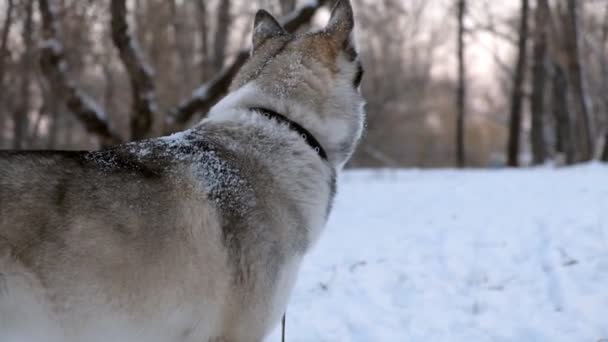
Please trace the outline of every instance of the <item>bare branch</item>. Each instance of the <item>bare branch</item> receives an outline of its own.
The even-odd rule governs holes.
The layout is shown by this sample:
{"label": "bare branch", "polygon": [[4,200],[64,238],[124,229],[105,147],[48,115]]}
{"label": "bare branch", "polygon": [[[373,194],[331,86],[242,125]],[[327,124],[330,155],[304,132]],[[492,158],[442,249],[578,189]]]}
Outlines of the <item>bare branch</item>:
{"label": "bare branch", "polygon": [[485,32],[493,35],[496,37],[501,39],[510,44],[514,47],[518,47],[518,38],[509,33],[505,32],[499,30],[496,24],[496,21],[492,12],[489,8],[489,2],[484,2],[485,13],[488,15],[485,23],[480,19],[475,17],[472,12],[469,15],[469,21],[472,23],[470,28],[468,28],[465,30],[472,33],[477,32]]}
{"label": "bare branch", "polygon": [[132,36],[129,31],[129,27],[126,18],[126,0],[111,0],[111,12],[112,16],[111,23],[113,40],[130,79],[133,98],[131,124],[131,137],[136,140],[144,138],[148,135],[152,125],[152,121],[158,112],[158,107],[156,101],[156,91],[153,79],[153,70],[144,60],[136,40]]}
{"label": "bare branch", "polygon": [[116,144],[122,142],[121,137],[110,127],[106,114],[94,100],[82,91],[68,75],[68,67],[63,46],[60,41],[60,33],[57,22],[57,18],[55,10],[55,4],[53,0],[39,0],[39,5],[41,14],[43,29],[43,42],[41,48],[41,68],[44,74],[55,93],[67,107],[78,119],[85,127],[87,131],[100,137],[102,146]]}
{"label": "bare branch", "polygon": [[318,9],[322,7],[328,0],[314,0],[307,3],[307,4],[294,11],[283,16],[279,21],[286,31],[290,32],[294,32],[304,25],[310,22],[310,21]]}
{"label": "bare branch", "polygon": [[241,67],[249,57],[249,51],[241,51],[230,66],[224,69],[209,81],[201,86],[193,92],[190,98],[185,101],[175,110],[169,114],[168,121],[168,126],[171,130],[176,125],[182,125],[188,122],[196,112],[206,112],[223,96],[229,87],[232,79]]}
{"label": "bare branch", "polygon": [[474,26],[468,29],[468,31],[473,32],[477,31],[484,32],[491,34],[497,37],[514,46],[517,46],[517,38],[512,37],[510,34],[503,32],[500,31],[495,27],[491,25],[484,25],[480,23],[479,23]]}
{"label": "bare branch", "polygon": [[[177,130],[187,123],[197,112],[206,112],[225,94],[229,87],[232,79],[248,58],[250,49],[248,48],[240,51],[237,55],[232,64],[226,67],[218,74],[208,82],[202,85],[192,93],[190,97],[184,101],[175,109],[171,111],[167,117],[167,134]],[[284,16],[280,21],[287,31],[292,32],[309,22],[318,9],[324,5],[327,0],[316,0]]]}

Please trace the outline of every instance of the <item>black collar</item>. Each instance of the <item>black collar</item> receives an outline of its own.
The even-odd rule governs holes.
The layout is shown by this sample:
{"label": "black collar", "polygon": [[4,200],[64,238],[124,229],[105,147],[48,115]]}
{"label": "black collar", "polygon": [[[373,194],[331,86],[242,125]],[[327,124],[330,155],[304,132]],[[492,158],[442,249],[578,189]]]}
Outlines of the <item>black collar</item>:
{"label": "black collar", "polygon": [[307,130],[303,127],[297,123],[289,119],[283,115],[269,109],[261,107],[253,107],[249,109],[256,112],[261,114],[265,117],[270,119],[274,119],[278,122],[284,124],[291,129],[297,132],[301,137],[323,160],[327,161],[327,156],[325,151],[321,145],[315,137]]}

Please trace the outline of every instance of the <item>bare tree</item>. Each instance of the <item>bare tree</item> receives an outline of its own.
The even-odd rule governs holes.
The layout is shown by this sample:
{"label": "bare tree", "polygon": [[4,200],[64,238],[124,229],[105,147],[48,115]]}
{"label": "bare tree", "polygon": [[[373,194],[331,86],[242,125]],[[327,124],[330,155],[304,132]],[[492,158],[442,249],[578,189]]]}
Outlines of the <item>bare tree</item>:
{"label": "bare tree", "polygon": [[456,144],[457,150],[456,156],[458,167],[464,167],[466,162],[465,151],[465,121],[466,99],[465,66],[465,50],[464,35],[465,31],[464,24],[464,18],[466,10],[466,0],[458,0],[457,7],[458,33],[457,37],[458,43],[457,53],[458,61],[458,82],[456,98],[457,104]]}
{"label": "bare tree", "polygon": [[233,77],[236,75],[241,66],[245,63],[249,56],[249,51],[241,51],[236,57],[232,64],[217,74],[208,82],[202,85],[194,91],[190,97],[183,102],[167,116],[167,133],[177,130],[191,119],[196,112],[205,113],[225,94],[229,87]]}
{"label": "bare tree", "polygon": [[572,130],[571,117],[568,98],[568,83],[565,71],[563,69],[558,63],[554,63],[553,74],[552,102],[553,106],[552,110],[555,117],[557,138],[556,141],[556,151],[563,153],[565,157],[566,164],[570,165],[575,162],[575,152],[574,135]]}
{"label": "bare tree", "polygon": [[297,0],[279,0],[279,4],[281,9],[281,13],[284,14],[290,13],[291,12],[295,9]]}
{"label": "bare tree", "polygon": [[[608,96],[604,95],[608,93],[608,57],[606,49],[608,42],[608,1],[604,10],[604,16],[603,23],[601,26],[601,42],[600,51],[599,55],[602,73],[601,90],[602,95],[602,99],[600,100],[603,104],[604,112],[604,119],[608,119]],[[601,158],[603,162],[608,162],[608,127],[604,127],[604,144]]]}
{"label": "bare tree", "polygon": [[223,0],[219,2],[217,13],[217,17],[216,30],[213,45],[213,66],[216,71],[218,71],[222,69],[224,65],[226,54],[226,49],[228,41],[228,32],[232,21],[231,8],[231,0]]}
{"label": "bare tree", "polygon": [[[68,64],[60,37],[57,15],[54,0],[39,0],[42,20],[44,41],[41,53],[41,67],[53,90],[70,111],[84,124],[87,130],[101,138],[102,145],[110,145],[124,141],[109,125],[106,114],[97,103],[83,92],[69,76]],[[125,0],[111,0],[112,26],[112,37],[131,82],[133,97],[133,109],[131,127],[131,134],[134,139],[143,138],[149,134],[152,121],[157,110],[153,71],[145,62],[129,29],[126,17],[126,7]],[[225,94],[232,78],[248,58],[249,50],[245,49],[238,53],[233,62],[195,92],[177,111],[177,120],[169,120],[169,122],[183,125],[195,112],[206,111]],[[319,1],[307,5],[285,16],[283,22],[286,29],[292,31],[309,22],[318,8],[326,1]],[[105,75],[112,72],[108,69],[104,69]],[[169,132],[177,126],[172,126],[165,131]],[[200,89],[209,90],[204,92]]]}
{"label": "bare tree", "polygon": [[152,119],[157,116],[158,108],[156,101],[156,90],[153,78],[153,70],[144,60],[138,44],[129,31],[129,27],[126,18],[126,0],[111,0],[112,28],[112,36],[114,43],[118,50],[121,59],[129,76],[132,90],[131,138],[136,140],[146,138],[152,126]]}
{"label": "bare tree", "polygon": [[189,4],[187,3],[180,3],[176,0],[170,0],[171,16],[171,23],[174,33],[174,50],[176,51],[178,59],[178,63],[177,69],[183,81],[178,83],[178,89],[180,94],[183,94],[183,90],[190,90],[192,76],[189,69],[192,64],[191,61],[191,57],[194,53],[193,49],[190,48],[193,42],[187,40],[189,37],[185,23],[185,18],[182,14],[182,9]]}
{"label": "bare tree", "polygon": [[528,0],[522,0],[521,5],[521,13],[519,29],[518,49],[518,53],[516,69],[513,77],[512,90],[511,109],[509,127],[509,135],[507,155],[507,162],[509,166],[516,167],[519,165],[520,139],[522,116],[523,94],[523,85],[525,77],[526,68],[528,31],[528,17],[529,7]]}
{"label": "bare tree", "polygon": [[[12,27],[14,4],[14,0],[8,0],[6,12],[4,22],[2,27],[0,44],[0,85],[4,81],[5,69],[6,64],[6,60],[8,53],[8,38]],[[3,92],[0,92],[1,97]]]}
{"label": "bare tree", "polygon": [[[250,53],[249,48],[240,51],[230,65],[226,67],[208,82],[202,85],[193,92],[190,97],[185,100],[176,108],[171,111],[167,117],[167,121],[166,125],[167,129],[166,134],[180,129],[184,125],[193,117],[195,113],[204,113],[210,109],[226,92],[230,85],[231,80],[248,58]],[[308,4],[284,16],[280,21],[284,27],[289,32],[293,32],[303,25],[309,22],[318,9],[324,5],[325,0],[321,0],[314,3]]]}
{"label": "bare tree", "polygon": [[[13,20],[14,0],[8,0],[6,12],[0,35],[0,88],[4,89],[6,62],[9,53],[8,48],[8,39],[12,26]],[[4,115],[0,115],[0,148],[2,145],[3,140],[4,120],[5,119]],[[0,91],[0,114],[6,111],[6,107],[4,103],[5,91]]]}
{"label": "bare tree", "polygon": [[582,63],[582,48],[581,43],[582,35],[580,31],[582,24],[582,17],[579,12],[580,8],[580,1],[574,0],[567,0],[566,25],[564,25],[565,33],[565,56],[567,65],[568,77],[571,87],[576,115],[575,125],[578,145],[578,161],[587,161],[592,159],[594,154],[594,135],[592,123],[592,115],[591,111],[592,107],[591,100],[588,91]]}
{"label": "bare tree", "polygon": [[43,86],[42,88],[45,95],[45,110],[49,115],[48,140],[46,145],[48,149],[53,149],[56,147],[59,127],[59,114],[61,110],[61,105],[55,96],[52,96],[51,92],[49,88]]}
{"label": "bare tree", "polygon": [[602,154],[602,161],[607,162],[608,162],[608,133],[605,134],[604,142],[604,146]]}
{"label": "bare tree", "polygon": [[33,34],[33,0],[27,0],[25,3],[25,21],[23,25],[23,30],[22,34],[24,45],[24,50],[21,59],[21,72],[23,76],[21,80],[19,95],[20,104],[14,112],[13,117],[14,132],[13,137],[13,149],[19,149],[23,148],[26,141],[27,136],[28,116],[31,103],[31,85],[33,72],[32,67],[33,67],[34,49],[33,45],[34,41]]}
{"label": "bare tree", "polygon": [[[147,62],[155,72],[150,77],[155,90],[158,113],[150,115],[151,128],[138,129],[132,119],[143,112],[133,108],[138,92],[133,93],[133,72],[127,69],[113,38],[111,20],[111,1],[45,0],[57,4],[56,25],[61,34],[54,40],[38,29],[46,21],[34,4],[33,27],[34,57],[42,51],[41,68],[32,67],[28,101],[20,94],[25,87],[23,28],[25,21],[25,0],[10,0],[14,5],[11,32],[7,36],[1,110],[5,139],[13,136],[13,112],[27,113],[27,135],[33,142],[20,146],[27,148],[69,148],[88,149],[123,141],[180,130],[200,118],[225,94],[233,76],[248,57],[248,49],[236,50],[247,45],[247,32],[253,9],[258,5],[284,15],[281,21],[290,26],[293,18],[307,18],[317,6],[313,0],[231,0],[229,10],[223,0],[124,0],[127,9],[118,16],[127,23],[124,33],[141,46],[141,62]],[[457,0],[450,0],[453,6],[436,8],[427,0],[359,0],[357,13],[361,60],[366,71],[361,90],[368,101],[369,118],[363,144],[351,166],[448,166],[458,162],[456,141],[462,141],[463,166],[496,164],[495,153],[503,148],[506,133],[504,120],[510,101],[502,96],[510,93],[515,63],[502,61],[504,43],[517,45],[517,36],[512,13],[500,12],[503,7],[490,0],[466,1],[462,45],[464,104],[461,133],[457,139],[459,81],[437,63],[444,64],[446,48],[457,63]],[[599,104],[598,111],[607,108],[600,99],[599,46],[600,16],[586,14],[583,53],[591,97]],[[471,71],[474,61],[468,59],[469,48],[474,45],[494,54],[508,73],[498,72],[495,79],[504,95],[493,86],[473,92]],[[550,79],[547,74],[545,94],[545,132],[550,133],[554,119],[549,107]],[[220,59],[214,46],[226,38],[225,48]],[[222,12],[230,14],[230,22],[223,31],[224,22],[217,17]],[[575,118],[571,82],[566,88],[570,93],[573,126]],[[6,21],[6,10],[0,13],[0,31]],[[563,70],[568,74],[565,59],[558,58]],[[560,25],[557,42],[563,42],[563,29]],[[215,60],[223,60],[223,68],[214,67]],[[548,40],[549,50],[554,46],[552,35]],[[8,9],[8,0],[0,5],[3,10]],[[455,25],[445,25],[445,19],[451,20]],[[457,76],[459,67],[456,63],[453,73]],[[27,110],[18,110],[26,101]],[[215,35],[228,32],[223,39]],[[585,3],[590,11],[595,5]],[[479,24],[483,32],[474,31]],[[558,2],[546,0],[553,6]]]}
{"label": "bare tree", "polygon": [[68,75],[68,65],[63,46],[60,40],[60,35],[54,0],[39,0],[39,5],[41,14],[43,29],[43,37],[44,39],[41,50],[41,66],[42,70],[55,93],[85,127],[87,131],[99,137],[102,145],[110,145],[118,143],[122,141],[121,137],[111,128],[107,120],[107,115],[95,101],[78,87],[75,81]]}
{"label": "bare tree", "polygon": [[[608,43],[608,1],[605,8],[603,23],[601,29],[601,34],[600,61],[602,72],[601,91],[602,89],[602,100],[601,100],[604,105],[604,118],[608,120],[608,96],[604,95],[608,93],[608,58],[606,50],[606,47]],[[603,162],[608,162],[608,128],[605,126],[604,139],[604,144],[601,158]]]}
{"label": "bare tree", "polygon": [[531,96],[530,107],[532,119],[531,136],[531,142],[533,159],[533,163],[538,165],[544,163],[547,157],[547,151],[545,133],[545,91],[548,58],[547,53],[547,49],[549,10],[548,0],[537,0],[535,12],[533,46],[532,95]]}
{"label": "bare tree", "polygon": [[197,3],[198,15],[198,19],[200,35],[200,40],[201,44],[200,49],[200,57],[201,55],[200,65],[201,73],[200,82],[204,82],[208,80],[211,72],[210,70],[209,55],[209,37],[208,12],[207,7],[206,0],[198,0]]}

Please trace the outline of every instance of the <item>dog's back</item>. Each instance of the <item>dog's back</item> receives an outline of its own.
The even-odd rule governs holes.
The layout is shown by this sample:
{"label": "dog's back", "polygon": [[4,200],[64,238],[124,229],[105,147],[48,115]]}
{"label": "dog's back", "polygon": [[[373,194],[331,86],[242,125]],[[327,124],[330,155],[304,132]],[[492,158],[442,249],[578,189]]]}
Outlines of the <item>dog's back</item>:
{"label": "dog's back", "polygon": [[[289,159],[295,151],[275,148],[283,143],[282,138],[243,130],[243,125],[208,124],[177,136],[133,143],[98,152],[0,152],[1,217],[0,228],[0,341],[13,337],[47,341],[50,330],[57,333],[57,340],[118,340],[186,341],[204,336],[247,340],[246,336],[262,336],[281,312],[301,257],[309,243],[307,230],[325,218],[334,177],[328,169],[309,166],[307,157],[297,162],[274,164]],[[252,138],[274,150],[274,159],[262,154]],[[321,214],[304,218],[302,209],[311,206]],[[303,206],[294,200],[303,194],[313,202]],[[35,335],[40,330],[46,337]]]}
{"label": "dog's back", "polygon": [[[211,301],[222,296],[216,291],[227,287],[216,284],[228,281],[219,270],[226,266],[226,254],[221,247],[217,223],[205,198],[189,182],[181,164],[150,157],[148,164],[125,150],[88,153],[84,152],[1,152],[0,157],[0,339],[36,337],[40,340],[48,340],[49,331],[56,331],[58,340],[107,340],[106,330],[123,340],[130,335],[151,340],[178,339],[166,331],[186,331],[194,329],[189,322],[180,322],[179,312],[189,316],[217,316],[220,304]],[[209,331],[200,331],[196,334],[209,335]],[[214,278],[199,275],[216,274]],[[210,329],[202,324],[197,329]],[[157,329],[164,325],[173,329]],[[190,305],[183,305],[183,296]],[[87,331],[96,333],[88,336]]]}
{"label": "dog's back", "polygon": [[[11,247],[15,256],[28,264],[36,265],[29,252],[47,248],[59,249],[70,247],[69,234],[95,234],[99,231],[126,240],[141,241],[157,233],[162,234],[164,227],[178,223],[173,216],[165,213],[173,213],[181,207],[182,203],[177,203],[176,183],[183,180],[179,177],[164,177],[169,170],[166,166],[147,165],[125,151],[118,149],[102,152],[0,152],[0,235],[4,243]],[[180,198],[187,199],[187,188],[181,187]],[[156,164],[165,163],[157,159]],[[84,229],[93,226],[97,229]]]}

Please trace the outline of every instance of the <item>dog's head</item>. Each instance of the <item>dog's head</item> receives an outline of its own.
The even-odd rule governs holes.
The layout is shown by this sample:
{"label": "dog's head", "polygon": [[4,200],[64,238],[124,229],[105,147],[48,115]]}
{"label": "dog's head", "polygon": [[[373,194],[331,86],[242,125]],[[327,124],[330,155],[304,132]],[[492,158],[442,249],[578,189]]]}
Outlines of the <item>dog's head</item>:
{"label": "dog's head", "polygon": [[263,9],[255,15],[251,56],[235,78],[231,87],[232,91],[244,88],[256,94],[255,99],[245,96],[257,106],[265,106],[283,114],[312,132],[324,147],[332,164],[342,167],[352,153],[361,135],[364,118],[364,101],[359,91],[363,73],[363,69],[359,60],[354,40],[354,28],[355,24],[352,7],[349,0],[338,0],[334,6],[328,24],[320,31],[297,35],[288,34],[275,18]]}

